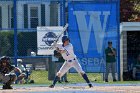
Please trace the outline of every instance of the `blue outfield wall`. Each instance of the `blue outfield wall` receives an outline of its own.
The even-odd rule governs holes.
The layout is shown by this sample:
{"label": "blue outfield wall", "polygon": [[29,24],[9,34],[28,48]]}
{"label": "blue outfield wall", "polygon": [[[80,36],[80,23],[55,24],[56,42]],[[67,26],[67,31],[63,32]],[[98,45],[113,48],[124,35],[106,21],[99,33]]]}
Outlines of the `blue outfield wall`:
{"label": "blue outfield wall", "polygon": [[[117,55],[116,60],[117,58],[117,63],[116,68],[118,68],[116,71],[120,72],[118,67],[120,60],[119,55],[119,6],[118,8],[119,0],[117,1],[111,2],[111,1],[107,3],[95,2],[69,2],[68,7],[68,21],[69,23],[68,34],[70,38],[71,43],[73,44],[75,53],[77,56],[81,64],[84,71],[89,72],[105,72],[105,49],[108,45],[107,42],[111,40],[113,43],[113,47],[117,49]],[[71,72],[75,72],[74,68],[69,71]]]}

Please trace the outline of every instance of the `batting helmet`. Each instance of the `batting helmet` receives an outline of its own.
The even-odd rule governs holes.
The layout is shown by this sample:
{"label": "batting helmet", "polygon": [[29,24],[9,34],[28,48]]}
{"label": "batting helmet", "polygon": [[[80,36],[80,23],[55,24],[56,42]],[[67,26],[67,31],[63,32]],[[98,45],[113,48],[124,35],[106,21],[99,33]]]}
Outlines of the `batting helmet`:
{"label": "batting helmet", "polygon": [[67,37],[66,35],[62,37],[62,41],[63,43],[68,40],[69,40],[68,35]]}

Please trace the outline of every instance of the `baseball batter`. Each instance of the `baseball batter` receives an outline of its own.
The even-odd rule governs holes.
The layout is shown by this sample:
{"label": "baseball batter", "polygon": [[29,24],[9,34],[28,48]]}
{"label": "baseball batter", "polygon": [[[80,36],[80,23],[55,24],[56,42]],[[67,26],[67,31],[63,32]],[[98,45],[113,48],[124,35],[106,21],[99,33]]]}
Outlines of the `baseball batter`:
{"label": "baseball batter", "polygon": [[48,86],[51,88],[53,88],[58,80],[59,80],[59,78],[65,74],[71,67],[74,67],[78,73],[82,74],[81,75],[88,84],[90,88],[91,86],[92,88],[92,85],[89,80],[86,74],[82,69],[82,68],[77,59],[75,54],[74,53],[72,44],[71,44],[69,39],[68,36],[63,36],[62,39],[63,44],[59,45],[59,44],[56,45],[57,51],[60,52],[65,61],[61,68],[60,69],[57,73],[52,85]]}

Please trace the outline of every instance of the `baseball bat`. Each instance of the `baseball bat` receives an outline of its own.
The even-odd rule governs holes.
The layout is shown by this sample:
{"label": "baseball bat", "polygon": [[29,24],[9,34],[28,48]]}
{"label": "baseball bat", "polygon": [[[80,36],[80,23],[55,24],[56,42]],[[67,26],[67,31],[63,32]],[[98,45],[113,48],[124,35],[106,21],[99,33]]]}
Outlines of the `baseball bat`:
{"label": "baseball bat", "polygon": [[56,47],[55,46],[59,39],[62,35],[67,29],[68,27],[68,22],[64,27],[61,33],[58,35],[57,36],[56,40],[52,43],[52,47]]}

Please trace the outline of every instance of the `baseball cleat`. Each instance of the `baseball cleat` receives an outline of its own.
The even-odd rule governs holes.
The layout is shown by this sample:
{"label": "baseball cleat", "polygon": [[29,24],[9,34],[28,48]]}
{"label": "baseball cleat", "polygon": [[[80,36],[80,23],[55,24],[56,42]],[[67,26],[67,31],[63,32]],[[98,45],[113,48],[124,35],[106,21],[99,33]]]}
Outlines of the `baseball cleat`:
{"label": "baseball cleat", "polygon": [[54,85],[50,85],[49,88],[54,88]]}
{"label": "baseball cleat", "polygon": [[69,83],[70,82],[66,80],[65,83]]}
{"label": "baseball cleat", "polygon": [[105,79],[105,82],[108,82],[108,79]]}
{"label": "baseball cleat", "polygon": [[3,87],[1,88],[6,89],[13,89],[11,85],[3,85]]}
{"label": "baseball cleat", "polygon": [[92,84],[89,84],[90,89],[92,86],[93,88]]}
{"label": "baseball cleat", "polygon": [[113,82],[116,82],[118,80],[114,79],[113,78]]}

